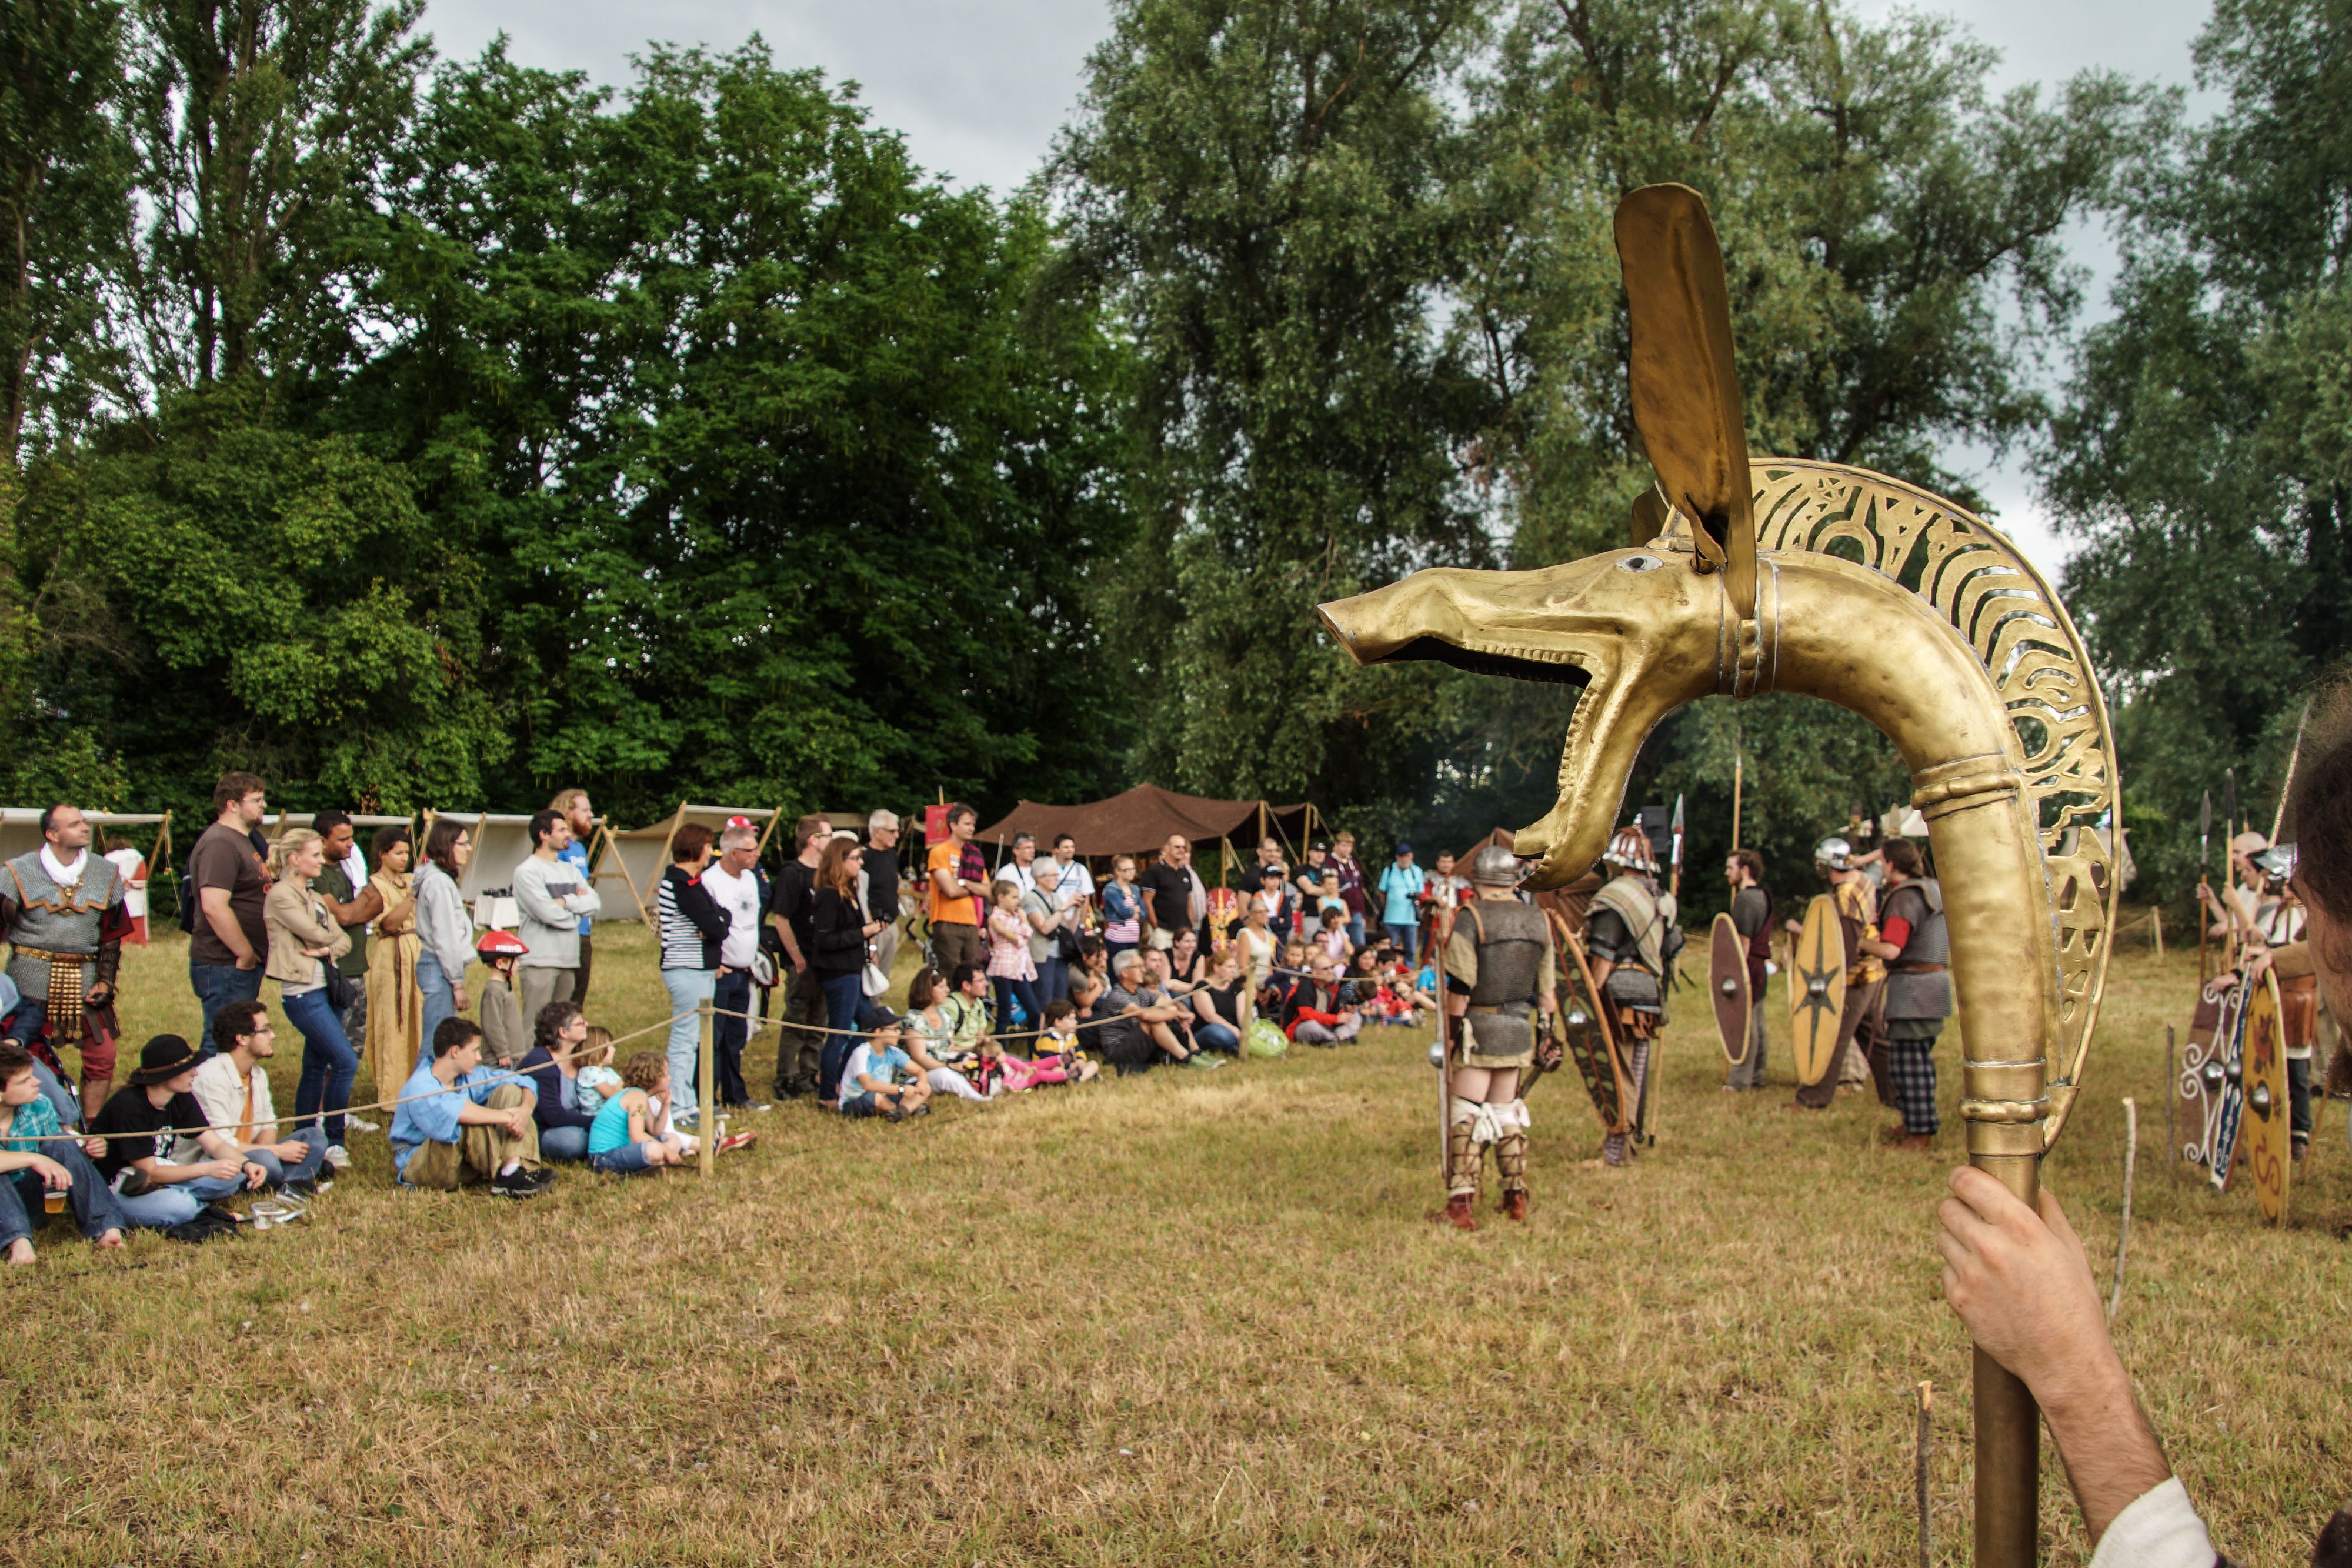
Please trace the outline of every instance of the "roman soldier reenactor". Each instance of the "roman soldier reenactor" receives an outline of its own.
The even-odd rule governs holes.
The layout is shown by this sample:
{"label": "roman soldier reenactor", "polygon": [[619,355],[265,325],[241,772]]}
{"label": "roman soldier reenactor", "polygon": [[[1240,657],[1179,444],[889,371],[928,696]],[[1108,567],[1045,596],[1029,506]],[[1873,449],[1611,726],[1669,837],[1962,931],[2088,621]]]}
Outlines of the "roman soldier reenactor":
{"label": "roman soldier reenactor", "polygon": [[80,1091],[85,1119],[96,1116],[110,1091],[118,1033],[114,1005],[121,942],[132,928],[125,905],[127,888],[114,864],[90,851],[91,829],[82,812],[69,805],[55,805],[42,813],[43,846],[0,866],[0,919],[12,950],[5,972],[25,1004],[6,1024],[6,1037],[21,1040],[64,1077],[56,1051],[72,1046],[80,1053]]}
{"label": "roman soldier reenactor", "polygon": [[[1876,1038],[1876,1009],[1885,975],[1883,961],[1864,945],[1878,939],[1876,901],[1873,887],[1864,873],[1854,865],[1855,854],[1848,839],[1833,836],[1820,842],[1815,852],[1815,869],[1830,885],[1841,928],[1847,979],[1835,1057],[1819,1083],[1797,1089],[1794,1104],[1811,1110],[1827,1108],[1839,1087],[1858,1087],[1871,1080],[1867,1056]],[[1792,934],[1801,931],[1801,922],[1791,921],[1787,925]]]}
{"label": "roman soldier reenactor", "polygon": [[1525,1172],[1528,1115],[1520,1088],[1536,1053],[1535,1010],[1548,1016],[1557,1012],[1557,959],[1549,920],[1542,910],[1517,897],[1520,865],[1509,848],[1490,845],[1473,859],[1471,892],[1455,913],[1444,955],[1450,1046],[1447,1065],[1451,1094],[1446,1143],[1448,1201],[1442,1218],[1462,1229],[1476,1229],[1474,1211],[1487,1146],[1493,1146],[1506,1216],[1519,1221],[1528,1216],[1529,1199]]}
{"label": "roman soldier reenactor", "polygon": [[1917,845],[1900,837],[1888,840],[1882,852],[1885,875],[1877,938],[1861,941],[1862,951],[1886,962],[1882,1029],[1874,1052],[1874,1064],[1884,1064],[1879,1078],[1882,1101],[1902,1113],[1902,1127],[1887,1131],[1886,1140],[1906,1149],[1928,1149],[1940,1127],[1937,1070],[1932,1049],[1953,1007],[1944,900],[1938,882],[1927,875]]}
{"label": "roman soldier reenactor", "polygon": [[2320,999],[2315,968],[2305,936],[2304,910],[2291,886],[2298,855],[2294,844],[2282,844],[2248,856],[2248,866],[2262,879],[2248,942],[2250,965],[2254,954],[2267,952],[2279,988],[2282,1031],[2288,1074],[2292,1160],[2299,1162],[2305,1158],[2313,1129],[2312,1088],[2314,1046],[2317,1038]]}
{"label": "roman soldier reenactor", "polygon": [[[1644,1099],[1649,1091],[1649,1060],[1655,1037],[1665,1022],[1663,983],[1666,963],[1664,942],[1675,919],[1674,900],[1657,890],[1653,879],[1655,868],[1648,837],[1638,826],[1629,825],[1617,830],[1601,859],[1613,874],[1594,894],[1584,921],[1583,942],[1591,962],[1593,982],[1623,1058],[1629,1085]],[[1601,1162],[1612,1167],[1624,1163],[1632,1143],[1626,1132],[1611,1132],[1604,1142]],[[1634,1128],[1643,1125],[1638,1104],[1628,1120]]]}

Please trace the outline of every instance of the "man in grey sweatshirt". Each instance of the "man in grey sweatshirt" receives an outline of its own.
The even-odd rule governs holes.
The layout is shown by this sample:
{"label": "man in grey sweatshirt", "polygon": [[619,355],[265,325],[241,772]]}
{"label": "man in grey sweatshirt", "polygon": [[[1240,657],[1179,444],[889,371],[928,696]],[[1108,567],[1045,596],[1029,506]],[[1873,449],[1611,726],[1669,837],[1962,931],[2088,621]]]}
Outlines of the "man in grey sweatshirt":
{"label": "man in grey sweatshirt", "polygon": [[531,1027],[541,1009],[551,1002],[572,999],[580,961],[579,934],[581,921],[601,911],[601,898],[563,853],[571,840],[570,824],[562,813],[544,809],[530,819],[530,831],[535,848],[515,869],[511,888],[522,918],[517,933],[530,951],[517,962],[524,1026]]}

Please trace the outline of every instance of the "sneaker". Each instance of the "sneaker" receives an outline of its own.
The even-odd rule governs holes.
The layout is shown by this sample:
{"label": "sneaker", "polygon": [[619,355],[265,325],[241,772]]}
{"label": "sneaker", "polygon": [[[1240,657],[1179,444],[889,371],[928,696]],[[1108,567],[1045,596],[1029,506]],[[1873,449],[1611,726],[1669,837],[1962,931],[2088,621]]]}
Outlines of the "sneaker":
{"label": "sneaker", "polygon": [[332,1183],[313,1179],[289,1181],[281,1190],[284,1195],[307,1203],[314,1199],[320,1191]]}
{"label": "sneaker", "polygon": [[1214,1057],[1204,1052],[1197,1051],[1187,1058],[1184,1065],[1189,1068],[1208,1070],[1221,1068],[1225,1064],[1223,1058]]}
{"label": "sneaker", "polygon": [[383,1124],[353,1115],[346,1117],[347,1126],[349,1130],[373,1133],[383,1130]]}
{"label": "sneaker", "polygon": [[324,1152],[325,1164],[339,1172],[348,1169],[351,1163],[347,1151],[342,1144],[329,1144]]}
{"label": "sneaker", "polygon": [[748,1148],[755,1144],[758,1139],[757,1132],[746,1131],[732,1134],[719,1141],[714,1147],[714,1153],[722,1154]]}
{"label": "sneaker", "polygon": [[530,1178],[541,1192],[547,1191],[556,1184],[557,1173],[551,1167],[542,1166],[536,1169],[524,1171],[520,1173]]}
{"label": "sneaker", "polygon": [[205,1204],[200,1214],[200,1217],[208,1215],[215,1219],[233,1225],[241,1225],[248,1222],[248,1216],[236,1211],[219,1200],[215,1200]]}
{"label": "sneaker", "polygon": [[535,1178],[536,1173],[519,1169],[509,1174],[494,1175],[489,1184],[489,1191],[493,1195],[515,1199],[528,1199],[538,1195],[545,1189]]}

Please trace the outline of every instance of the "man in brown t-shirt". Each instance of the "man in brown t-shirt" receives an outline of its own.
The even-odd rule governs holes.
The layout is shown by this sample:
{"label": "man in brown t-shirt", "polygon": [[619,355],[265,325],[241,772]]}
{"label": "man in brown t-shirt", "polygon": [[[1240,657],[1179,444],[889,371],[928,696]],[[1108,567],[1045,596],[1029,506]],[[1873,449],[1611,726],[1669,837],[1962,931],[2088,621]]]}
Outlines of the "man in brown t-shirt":
{"label": "man in brown t-shirt", "polygon": [[265,860],[251,839],[266,812],[265,783],[254,774],[236,771],[221,776],[214,791],[216,821],[199,837],[189,858],[189,879],[195,894],[196,912],[190,936],[191,985],[203,1008],[205,1040],[211,1040],[214,1017],[221,1006],[234,1000],[253,1001],[259,997],[268,944],[263,910],[269,881]]}

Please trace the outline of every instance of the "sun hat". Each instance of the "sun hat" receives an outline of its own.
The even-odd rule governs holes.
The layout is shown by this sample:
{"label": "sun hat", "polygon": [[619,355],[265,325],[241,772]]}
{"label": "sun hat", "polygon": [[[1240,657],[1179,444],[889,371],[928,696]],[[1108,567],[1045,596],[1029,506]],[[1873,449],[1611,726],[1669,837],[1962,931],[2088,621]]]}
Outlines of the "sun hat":
{"label": "sun hat", "polygon": [[182,1037],[171,1034],[161,1034],[152,1037],[142,1049],[140,1067],[131,1073],[129,1081],[134,1087],[148,1087],[169,1079],[197,1066],[200,1058],[193,1047]]}

